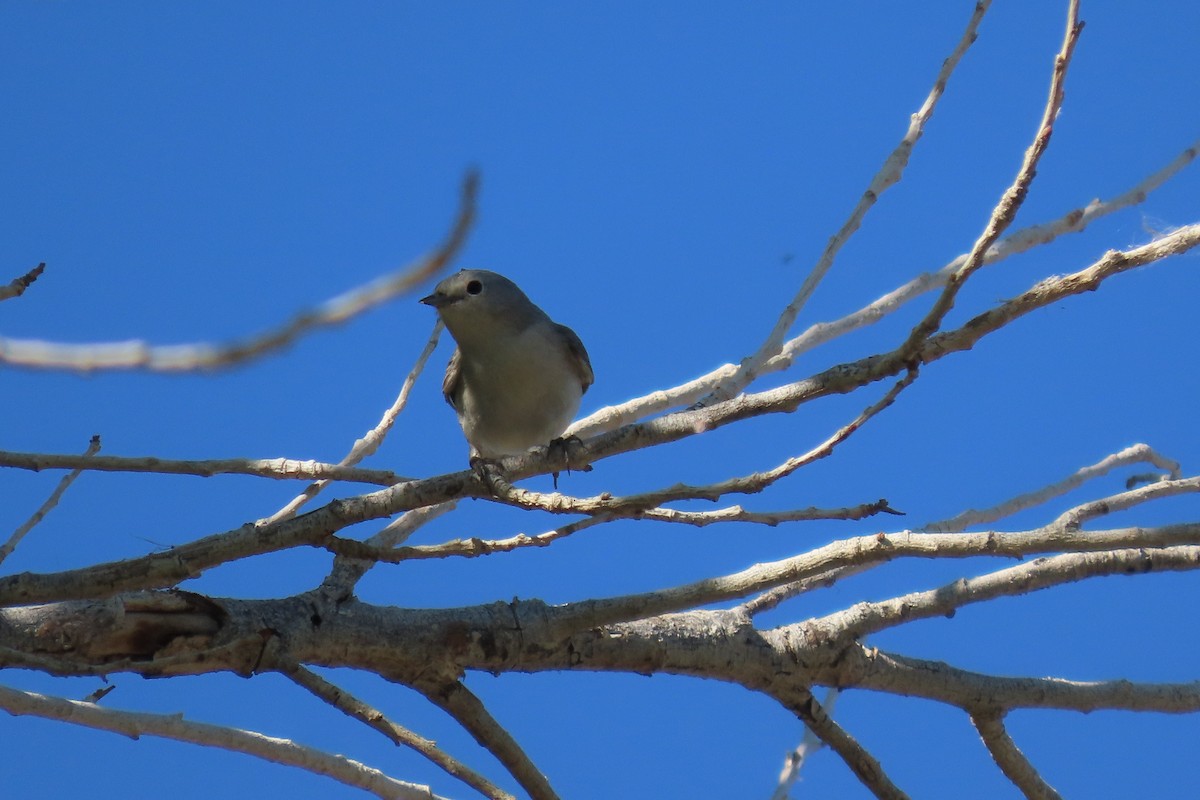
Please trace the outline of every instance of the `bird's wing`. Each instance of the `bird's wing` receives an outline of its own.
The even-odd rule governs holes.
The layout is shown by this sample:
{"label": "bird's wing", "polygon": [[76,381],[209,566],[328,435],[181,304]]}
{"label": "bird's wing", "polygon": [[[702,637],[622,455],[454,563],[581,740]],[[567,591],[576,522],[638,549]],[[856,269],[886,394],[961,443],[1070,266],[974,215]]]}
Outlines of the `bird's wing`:
{"label": "bird's wing", "polygon": [[456,348],[447,366],[442,386],[443,396],[447,403],[457,410],[459,406],[458,399],[461,394],[460,380],[461,376],[461,350]]}
{"label": "bird's wing", "polygon": [[573,330],[560,324],[556,324],[557,329],[562,333],[567,345],[571,365],[580,380],[582,392],[586,392],[594,381],[594,375],[588,354],[581,340]]}

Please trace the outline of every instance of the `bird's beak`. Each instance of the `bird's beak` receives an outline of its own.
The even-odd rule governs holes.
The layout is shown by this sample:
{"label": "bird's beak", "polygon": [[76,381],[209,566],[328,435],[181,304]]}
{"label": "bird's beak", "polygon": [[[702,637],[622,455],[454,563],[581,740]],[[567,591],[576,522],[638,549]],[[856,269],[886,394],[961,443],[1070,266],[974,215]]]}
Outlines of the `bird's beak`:
{"label": "bird's beak", "polygon": [[435,308],[439,308],[445,304],[447,300],[446,297],[435,292],[425,297],[420,299],[420,303],[431,306]]}

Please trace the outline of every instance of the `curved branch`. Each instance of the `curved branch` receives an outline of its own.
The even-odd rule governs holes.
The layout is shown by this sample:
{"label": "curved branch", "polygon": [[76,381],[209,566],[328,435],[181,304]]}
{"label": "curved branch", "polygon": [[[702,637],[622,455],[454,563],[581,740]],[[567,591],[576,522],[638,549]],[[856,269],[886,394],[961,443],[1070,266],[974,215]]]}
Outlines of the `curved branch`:
{"label": "curved branch", "polygon": [[[991,265],[1052,241],[1065,234],[1081,232],[1098,219],[1145,201],[1150,194],[1191,163],[1200,151],[1200,141],[1195,141],[1186,148],[1167,165],[1120,194],[1106,201],[1094,200],[1085,206],[1073,209],[1055,220],[1018,229],[994,244],[984,255],[984,266]],[[874,324],[918,297],[945,285],[946,281],[966,263],[969,253],[964,253],[935,271],[923,274],[854,312],[834,321],[816,323],[786,343],[779,354],[770,359],[763,365],[762,374],[786,370],[802,355],[831,340]],[[583,437],[594,436],[668,410],[695,402],[738,371],[735,365],[727,364],[707,374],[667,390],[660,390],[618,405],[602,408],[573,424],[567,433]]]}
{"label": "curved branch", "polygon": [[465,241],[475,218],[478,175],[472,170],[464,178],[460,192],[460,205],[447,237],[438,248],[410,265],[328,300],[317,308],[300,312],[282,326],[243,340],[217,344],[197,344],[158,346],[141,341],[92,344],[67,344],[30,340],[0,339],[0,363],[19,367],[90,372],[99,370],[138,369],[154,372],[178,372],[225,369],[280,350],[316,329],[338,325],[407,291],[444,269],[458,253]]}
{"label": "curved branch", "polygon": [[902,359],[908,354],[915,354],[927,338],[937,331],[953,306],[958,293],[967,279],[984,265],[984,256],[1011,224],[1024,201],[1036,173],[1036,168],[1050,141],[1055,121],[1063,103],[1065,77],[1084,23],[1078,20],[1079,0],[1069,0],[1067,27],[1062,47],[1055,60],[1048,98],[1038,130],[1013,183],[1003,194],[983,232],[976,241],[962,266],[951,276],[928,314],[911,330],[907,342],[898,349]]}
{"label": "curved branch", "polygon": [[784,309],[767,338],[756,352],[747,358],[706,397],[699,401],[702,405],[727,400],[752,382],[757,377],[766,361],[782,351],[787,333],[812,295],[831,267],[842,247],[860,227],[867,213],[886,190],[900,181],[913,151],[945,90],[950,77],[969,48],[976,41],[978,28],[992,0],[979,0],[957,45],[943,62],[932,89],[918,112],[912,115],[906,133],[874,177],[848,218],[829,241],[825,249],[791,301]]}
{"label": "curved branch", "polygon": [[969,509],[949,519],[928,523],[919,530],[926,532],[950,532],[961,531],[973,525],[986,524],[1045,503],[1078,488],[1088,481],[1101,477],[1120,467],[1135,463],[1147,463],[1167,471],[1171,479],[1176,480],[1181,477],[1179,463],[1160,455],[1147,445],[1140,443],[1108,456],[1095,464],[1080,469],[1065,479],[1031,492],[1020,495],[991,508],[980,510]]}

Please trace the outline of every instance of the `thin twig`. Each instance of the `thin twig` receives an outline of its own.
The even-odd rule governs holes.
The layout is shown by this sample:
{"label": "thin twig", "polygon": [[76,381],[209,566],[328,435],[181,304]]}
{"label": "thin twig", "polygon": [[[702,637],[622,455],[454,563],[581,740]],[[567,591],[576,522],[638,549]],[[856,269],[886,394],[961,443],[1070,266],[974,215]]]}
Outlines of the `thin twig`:
{"label": "thin twig", "polygon": [[980,510],[969,509],[949,519],[928,523],[919,530],[929,532],[948,532],[961,531],[971,526],[991,523],[1003,518],[1048,502],[1081,486],[1088,481],[1101,477],[1120,467],[1135,463],[1148,463],[1167,471],[1171,479],[1179,479],[1181,465],[1160,455],[1146,444],[1136,444],[1108,456],[1095,464],[1082,468],[1066,478],[1037,490],[1020,495],[988,509]]}
{"label": "thin twig", "polygon": [[585,518],[543,533],[534,535],[519,533],[506,539],[486,540],[477,538],[457,539],[434,545],[423,545],[400,547],[392,545],[379,545],[370,540],[364,542],[332,537],[325,543],[325,548],[345,558],[386,563],[399,563],[403,561],[456,557],[476,557],[528,547],[544,547],[559,539],[588,528],[612,521],[619,518],[598,515]]}
{"label": "thin twig", "polygon": [[716,523],[737,522],[760,524],[772,527],[791,522],[827,520],[859,520],[880,514],[903,515],[891,508],[886,498],[875,502],[840,508],[823,508],[813,507],[780,511],[749,511],[738,505],[711,511],[687,511],[658,507],[642,512],[638,518],[703,527]]}
{"label": "thin twig", "polygon": [[[356,440],[349,452],[339,463],[340,467],[353,467],[377,451],[399,415],[406,406],[413,386],[438,342],[443,325],[439,319],[422,351],[403,382],[396,399],[377,424],[360,439]],[[265,519],[266,524],[293,517],[298,510],[328,486],[329,480],[322,479],[313,483],[273,515]]]}
{"label": "thin twig", "polygon": [[[396,547],[426,524],[456,508],[456,501],[449,501],[407,511],[362,543],[330,536],[323,545],[337,556],[329,573],[319,588],[323,595],[337,599],[349,597],[360,579],[379,561],[392,561],[391,555],[412,549]],[[342,543],[349,543],[345,548],[338,548]]]}
{"label": "thin twig", "polygon": [[936,332],[953,306],[958,293],[967,279],[983,266],[985,254],[1012,223],[1025,198],[1036,173],[1036,168],[1051,139],[1053,128],[1064,99],[1064,82],[1083,24],[1078,19],[1079,0],[1071,0],[1069,4],[1066,32],[1062,46],[1054,62],[1049,94],[1038,129],[1014,181],[1000,198],[983,232],[976,241],[962,266],[951,275],[939,296],[928,313],[911,331],[905,344],[898,349],[898,357],[904,360],[915,354],[926,339]]}
{"label": "thin twig", "polygon": [[[82,467],[75,469],[62,478],[52,493],[37,511],[24,523],[16,529],[5,544],[0,547],[0,564],[4,561],[13,551],[26,534],[42,520],[50,510],[56,506],[67,489],[82,472]],[[99,435],[95,435],[91,439],[88,446],[83,455],[84,460],[91,458],[101,447],[101,441]]]}
{"label": "thin twig", "polygon": [[1160,498],[1200,492],[1200,477],[1184,479],[1160,481],[1079,505],[1061,514],[1051,525],[1066,528],[1078,529],[1085,522]]}
{"label": "thin twig", "polygon": [[132,738],[150,735],[252,755],[270,762],[297,767],[315,774],[324,775],[349,786],[357,787],[387,800],[446,800],[433,794],[429,787],[396,780],[379,771],[354,760],[298,744],[291,740],[267,736],[253,731],[186,720],[177,714],[166,715],[114,710],[93,704],[0,687],[0,707],[14,715],[31,715],[123,734]]}
{"label": "thin twig", "polygon": [[0,362],[22,367],[90,372],[98,370],[138,369],[156,372],[176,372],[224,369],[276,352],[316,329],[338,325],[407,291],[444,269],[458,253],[465,241],[475,216],[478,175],[472,170],[464,178],[460,194],[460,204],[450,231],[443,243],[431,253],[400,269],[331,299],[316,308],[301,312],[281,326],[244,340],[217,344],[206,343],[158,346],[141,341],[89,344],[66,344],[32,340],[0,339]]}
{"label": "thin twig", "polygon": [[[1019,229],[1001,239],[986,252],[983,264],[990,265],[1053,241],[1062,235],[1083,231],[1095,220],[1145,201],[1148,195],[1192,162],[1200,151],[1200,140],[1193,143],[1168,164],[1124,192],[1106,201],[1094,200],[1085,206],[1074,209],[1054,220]],[[790,367],[800,356],[834,339],[874,324],[920,296],[940,287],[965,263],[969,254],[963,253],[934,272],[925,273],[860,309],[834,321],[816,323],[786,343],[780,353],[765,363],[760,374],[781,371]],[[584,438],[596,435],[668,410],[694,403],[737,372],[736,365],[727,364],[707,374],[670,389],[660,390],[615,406],[600,409],[570,426],[568,433]]]}
{"label": "thin twig", "polygon": [[977,39],[977,30],[992,0],[980,0],[977,4],[959,41],[949,56],[944,60],[930,92],[920,109],[912,116],[906,133],[875,176],[846,221],[834,235],[794,297],[781,314],[767,338],[756,352],[744,360],[735,373],[725,380],[707,397],[700,400],[700,404],[706,405],[731,398],[756,378],[765,362],[781,351],[787,333],[819,284],[828,272],[841,248],[859,228],[867,213],[886,190],[900,181],[913,151],[945,90],[950,77],[969,48]]}
{"label": "thin twig", "polygon": [[1166,547],[1109,549],[1096,552],[1068,552],[993,571],[977,577],[964,578],[932,590],[915,592],[878,602],[862,602],[841,611],[805,622],[812,630],[822,630],[830,635],[857,639],[916,620],[950,616],[962,607],[1003,597],[1021,595],[1090,578],[1149,572],[1190,571],[1200,568],[1200,546],[1187,544]]}
{"label": "thin twig", "polygon": [[409,747],[427,758],[450,775],[462,781],[492,800],[514,800],[513,796],[496,786],[481,775],[443,751],[433,742],[388,719],[382,712],[360,700],[342,688],[333,684],[295,661],[279,658],[276,665],[284,675],[320,699],[377,731],[396,744]]}
{"label": "thin twig", "polygon": [[[790,459],[772,469],[701,486],[680,484],[641,494],[617,497],[607,493],[587,498],[576,498],[556,493],[541,493],[516,487],[501,478],[496,479],[497,488],[502,491],[494,496],[494,500],[529,510],[539,510],[561,514],[580,513],[592,515],[601,514],[607,517],[642,515],[666,502],[699,499],[716,500],[730,493],[757,493],[808,464],[827,457],[841,444],[873,417],[890,406],[901,392],[916,380],[918,373],[914,367],[890,388],[881,399],[864,410],[855,418],[808,452]],[[882,500],[883,506],[880,510],[898,514]]]}
{"label": "thin twig", "polygon": [[328,481],[343,481],[388,486],[413,479],[385,470],[369,470],[308,460],[304,461],[284,458],[256,459],[173,460],[154,457],[86,456],[0,451],[0,466],[35,471],[55,469],[188,475],[207,477],[219,475],[247,475],[278,480],[310,480],[317,478]]}
{"label": "thin twig", "polygon": [[844,578],[861,573],[873,567],[875,565],[854,565],[832,569],[826,572],[810,576],[798,581],[774,587],[737,606],[733,610],[751,617],[773,609],[788,600],[815,590],[831,587]]}

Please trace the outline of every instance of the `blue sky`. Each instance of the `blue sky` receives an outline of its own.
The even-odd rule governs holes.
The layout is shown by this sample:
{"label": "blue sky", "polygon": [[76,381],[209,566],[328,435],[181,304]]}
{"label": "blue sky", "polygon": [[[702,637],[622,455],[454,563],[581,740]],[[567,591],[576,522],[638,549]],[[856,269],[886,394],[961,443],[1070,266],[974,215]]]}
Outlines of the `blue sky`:
{"label": "blue sky", "polygon": [[[162,344],[231,339],[256,333],[427,251],[446,231],[465,169],[482,170],[479,220],[459,264],[502,271],[586,341],[597,376],[584,412],[670,386],[752,352],[904,131],[974,7],[964,0],[913,4],[21,3],[0,6],[0,283],[45,260],[48,270],[24,297],[0,305],[0,336],[71,341],[143,339]],[[848,535],[922,524],[1035,488],[1140,440],[1195,469],[1200,460],[1194,361],[1200,281],[1194,255],[1163,263],[1042,311],[964,353],[933,364],[899,402],[828,459],[741,503],[759,509],[855,504],[885,497],[908,515],[897,521],[692,529],[633,523],[596,529],[537,552],[474,561],[378,567],[359,586],[364,601],[429,608],[531,596],[557,602],[648,590],[740,569]],[[284,456],[336,461],[389,404],[433,324],[416,295],[304,340],[278,356],[218,375],[60,374],[0,369],[0,449],[77,453],[99,432],[107,454],[195,458]],[[766,797],[801,725],[770,701],[732,686],[666,677],[557,674],[468,678],[566,797]],[[968,249],[1015,172],[1040,115],[1066,4],[1037,1],[996,4],[897,186],[882,198],[805,311],[799,326],[837,318]],[[1054,139],[1017,225],[1037,223],[1132,186],[1197,138],[1200,8],[1189,2],[1091,2]],[[1190,620],[1194,574],[1106,579],[966,610],[879,636],[878,647],[989,672],[1088,679],[1195,680],[1200,644]],[[23,798],[256,795],[363,797],[337,784],[243,756],[0,715],[7,789]],[[297,489],[254,479],[84,475],[2,569],[48,571],[145,553],[271,513]],[[1014,714],[1011,734],[1066,797],[1196,794],[1195,716]],[[154,682],[121,675],[105,704],[252,728],[346,754],[450,796],[471,796],[447,777],[273,677]],[[836,716],[914,797],[1014,797],[960,712],[919,701],[848,692]],[[574,495],[712,481],[772,466],[814,445],[879,395],[877,390],[600,464],[562,486]],[[1200,177],[1193,166],[1134,209],[976,276],[962,295],[951,325],[1037,282],[1200,217]],[[447,341],[373,466],[428,476],[464,467],[467,449],[439,390]],[[765,621],[775,625],[987,570],[974,563],[901,563],[784,607]],[[273,597],[310,589],[329,566],[324,554],[296,551],[217,569],[188,587],[215,595]],[[334,674],[336,680],[499,780],[500,768],[423,699],[368,675]],[[429,527],[419,541],[546,530],[550,521],[474,502]],[[894,346],[924,304],[802,359],[792,377]],[[0,534],[16,527],[49,493],[58,475],[0,473]],[[800,797],[866,797],[849,771],[827,751],[807,766]],[[1111,518],[1115,526],[1196,519],[1196,501],[1177,500]],[[6,672],[5,684],[81,698],[98,684]],[[1120,490],[1122,474],[1006,525],[1037,526],[1078,501]]]}

